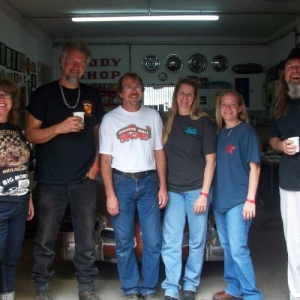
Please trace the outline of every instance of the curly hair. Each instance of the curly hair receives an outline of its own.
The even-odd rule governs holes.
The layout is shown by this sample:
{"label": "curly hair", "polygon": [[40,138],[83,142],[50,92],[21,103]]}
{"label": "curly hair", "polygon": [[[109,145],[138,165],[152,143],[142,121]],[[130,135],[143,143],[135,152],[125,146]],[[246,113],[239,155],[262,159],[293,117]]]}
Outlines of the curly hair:
{"label": "curly hair", "polygon": [[178,108],[177,97],[179,90],[182,85],[186,84],[192,87],[193,87],[194,93],[194,100],[191,106],[190,115],[191,120],[196,120],[204,116],[211,117],[205,113],[200,109],[199,104],[199,96],[197,84],[194,79],[188,77],[186,78],[180,79],[176,85],[173,93],[171,109],[168,112],[166,118],[166,122],[163,130],[163,134],[162,141],[164,145],[167,142],[175,117],[178,113]]}
{"label": "curly hair", "polygon": [[4,93],[11,94],[12,96],[12,107],[8,114],[7,118],[9,123],[17,126],[19,123],[19,114],[17,110],[18,110],[20,104],[19,100],[20,94],[20,89],[15,82],[12,81],[6,78],[2,78],[1,80],[0,78],[0,90],[4,92]]}
{"label": "curly hair", "polygon": [[248,115],[246,109],[244,100],[241,94],[237,92],[238,91],[232,89],[228,89],[228,90],[223,91],[219,96],[216,103],[216,116],[217,132],[218,132],[222,129],[224,122],[221,113],[221,101],[223,96],[227,94],[233,94],[236,98],[238,100],[238,104],[241,108],[241,112],[238,114],[238,118],[239,120],[244,122],[248,122]]}

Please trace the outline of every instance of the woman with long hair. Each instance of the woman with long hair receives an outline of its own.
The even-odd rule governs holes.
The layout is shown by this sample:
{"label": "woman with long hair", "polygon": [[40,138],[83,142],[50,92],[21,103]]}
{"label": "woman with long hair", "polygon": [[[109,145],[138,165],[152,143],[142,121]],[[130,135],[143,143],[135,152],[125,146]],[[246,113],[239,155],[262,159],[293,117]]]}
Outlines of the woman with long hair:
{"label": "woman with long hair", "polygon": [[256,287],[254,271],[249,249],[247,244],[249,228],[256,213],[256,193],[258,185],[260,172],[260,149],[259,138],[253,127],[247,123],[248,118],[243,98],[236,90],[227,90],[220,95],[217,101],[216,106],[217,140],[217,164],[213,184],[213,200],[212,204],[218,233],[221,245],[224,250],[224,279],[228,284],[225,290],[218,292],[213,295],[213,300],[231,300],[235,299],[254,300],[259,300],[263,299],[263,295]]}
{"label": "woman with long hair", "polygon": [[167,177],[168,189],[168,204],[165,210],[163,226],[162,258],[165,265],[166,279],[162,282],[162,287],[165,291],[164,300],[178,300],[181,287],[179,283],[182,267],[182,244],[186,219],[189,227],[189,255],[185,267],[184,276],[183,295],[181,299],[186,300],[194,300],[200,281],[200,276],[203,263],[206,238],[208,212],[211,201],[211,186],[216,162],[215,155],[215,133],[212,119],[199,108],[199,100],[196,82],[189,78],[183,78],[177,83],[173,95],[172,106],[169,112],[163,133],[163,142],[167,160],[168,173]]}

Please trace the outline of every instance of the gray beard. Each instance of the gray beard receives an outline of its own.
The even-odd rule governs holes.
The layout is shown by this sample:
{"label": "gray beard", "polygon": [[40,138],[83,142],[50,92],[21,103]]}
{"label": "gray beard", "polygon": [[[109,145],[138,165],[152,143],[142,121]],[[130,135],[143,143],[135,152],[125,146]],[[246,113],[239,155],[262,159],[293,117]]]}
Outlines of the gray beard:
{"label": "gray beard", "polygon": [[296,83],[288,83],[289,91],[288,89],[288,94],[291,99],[300,99],[300,84]]}
{"label": "gray beard", "polygon": [[79,83],[79,78],[73,76],[67,75],[66,78],[70,84],[75,84]]}

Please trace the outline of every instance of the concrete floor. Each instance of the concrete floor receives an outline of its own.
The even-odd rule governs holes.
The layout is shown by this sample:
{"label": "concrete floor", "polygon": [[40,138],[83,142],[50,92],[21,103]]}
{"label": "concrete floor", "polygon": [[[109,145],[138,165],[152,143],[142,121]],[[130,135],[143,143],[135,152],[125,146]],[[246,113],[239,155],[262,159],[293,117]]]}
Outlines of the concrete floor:
{"label": "concrete floor", "polygon": [[[260,196],[264,204],[258,203],[257,217],[253,221],[251,230],[249,236],[249,244],[256,274],[257,286],[263,293],[266,300],[288,300],[287,271],[287,257],[280,215],[278,207],[278,197],[277,188],[275,183],[272,195],[273,199],[270,199],[270,192],[269,171],[263,169],[260,184]],[[51,280],[52,292],[55,300],[72,300],[78,299],[78,294],[76,281],[74,275],[75,271],[72,262],[64,260],[57,255],[54,265],[55,274]],[[26,237],[24,244],[21,258],[19,261],[16,273],[16,293],[15,300],[34,300],[35,296],[31,279],[33,237]],[[115,264],[97,262],[99,273],[96,279],[96,292],[102,300],[120,300],[123,298],[118,277],[117,269]],[[201,283],[197,293],[196,300],[206,300],[211,299],[212,295],[226,286],[223,280],[223,262],[205,262],[201,278]],[[164,268],[162,263],[160,275],[160,279],[157,292],[159,297],[163,299],[163,291],[160,286],[160,284],[164,278]]]}

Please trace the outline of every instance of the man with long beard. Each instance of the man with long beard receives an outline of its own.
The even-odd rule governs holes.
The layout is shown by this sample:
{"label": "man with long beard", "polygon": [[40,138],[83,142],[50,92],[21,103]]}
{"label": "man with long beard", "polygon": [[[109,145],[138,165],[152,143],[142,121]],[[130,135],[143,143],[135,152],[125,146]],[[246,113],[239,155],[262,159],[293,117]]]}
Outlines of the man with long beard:
{"label": "man with long beard", "polygon": [[300,136],[300,48],[294,48],[284,62],[284,72],[281,78],[276,92],[277,102],[274,110],[272,124],[271,122],[270,143],[271,147],[276,151],[282,154],[279,170],[279,186],[281,202],[281,212],[288,255],[288,282],[290,294],[290,300],[300,299],[300,235],[298,230],[300,217],[300,154],[296,150],[296,145],[288,138]]}

